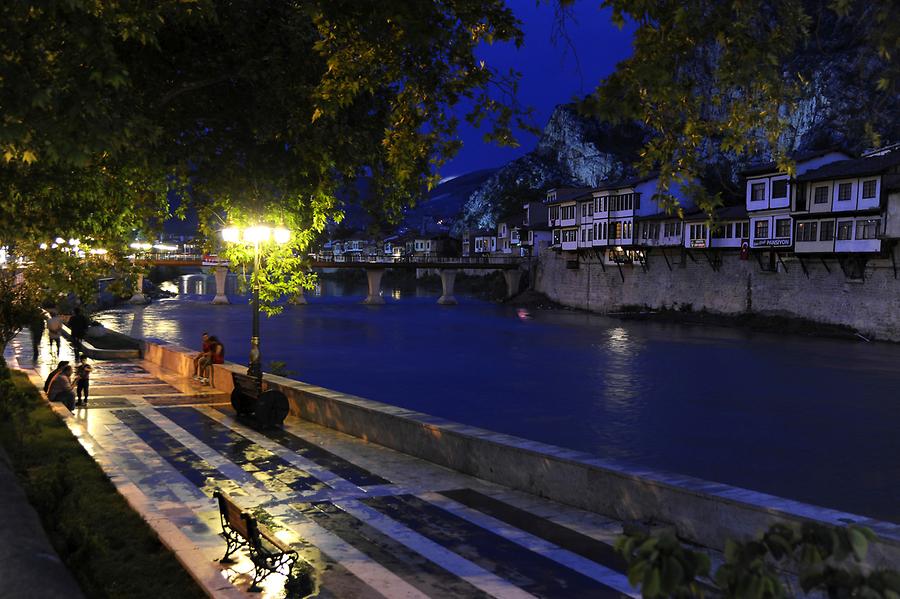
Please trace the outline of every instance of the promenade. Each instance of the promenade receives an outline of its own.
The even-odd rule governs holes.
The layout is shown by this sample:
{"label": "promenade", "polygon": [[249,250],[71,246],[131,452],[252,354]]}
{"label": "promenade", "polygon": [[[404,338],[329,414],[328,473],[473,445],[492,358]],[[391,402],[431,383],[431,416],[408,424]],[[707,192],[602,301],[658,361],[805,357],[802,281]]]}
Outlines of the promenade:
{"label": "promenade", "polygon": [[[242,508],[252,512],[314,567],[317,597],[401,598],[426,597],[607,597],[638,596],[627,583],[623,563],[611,547],[622,526],[604,517],[510,490],[291,416],[282,430],[259,431],[235,420],[227,396],[147,361],[95,361],[90,404],[71,413],[57,403],[54,408],[127,499],[212,597],[244,597],[254,568],[244,552],[238,552],[238,561],[225,567],[216,561],[226,552],[213,491],[218,488],[230,493]],[[51,365],[47,357],[32,365],[27,333],[12,342],[6,358],[40,381]],[[262,597],[283,597],[284,576],[273,576],[265,581]]]}

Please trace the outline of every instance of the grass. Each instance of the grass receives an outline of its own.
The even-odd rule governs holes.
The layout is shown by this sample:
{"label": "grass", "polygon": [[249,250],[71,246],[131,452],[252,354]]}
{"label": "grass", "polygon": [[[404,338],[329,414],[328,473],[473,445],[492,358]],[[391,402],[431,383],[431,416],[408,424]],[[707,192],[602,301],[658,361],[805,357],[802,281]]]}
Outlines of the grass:
{"label": "grass", "polygon": [[97,598],[198,598],[206,596],[172,554],[163,546],[154,532],[126,502],[100,468],[43,399],[24,373],[7,370],[0,365],[0,441],[9,454],[19,480],[40,517],[53,545],[88,597]]}

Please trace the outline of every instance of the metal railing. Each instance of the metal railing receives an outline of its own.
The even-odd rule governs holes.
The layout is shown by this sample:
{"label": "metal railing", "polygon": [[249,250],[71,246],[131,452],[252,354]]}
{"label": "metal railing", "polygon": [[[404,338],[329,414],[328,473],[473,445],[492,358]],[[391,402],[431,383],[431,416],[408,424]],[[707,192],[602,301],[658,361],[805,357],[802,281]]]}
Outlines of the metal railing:
{"label": "metal railing", "polygon": [[346,254],[339,255],[315,253],[308,255],[313,262],[323,263],[384,264],[495,264],[499,265],[518,264],[527,260],[527,258],[515,256],[492,256],[476,255],[452,257],[433,254],[398,256]]}

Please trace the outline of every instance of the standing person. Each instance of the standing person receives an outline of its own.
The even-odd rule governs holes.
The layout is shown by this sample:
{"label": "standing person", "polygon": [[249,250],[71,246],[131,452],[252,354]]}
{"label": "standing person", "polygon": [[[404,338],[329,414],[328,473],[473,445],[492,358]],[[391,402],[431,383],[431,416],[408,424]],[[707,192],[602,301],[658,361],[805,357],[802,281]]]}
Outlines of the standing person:
{"label": "standing person", "polygon": [[83,405],[87,407],[89,390],[89,378],[93,368],[84,357],[76,369],[76,406]]}
{"label": "standing person", "polygon": [[63,324],[63,320],[55,310],[51,310],[51,317],[47,324],[48,335],[50,342],[51,353],[55,342],[56,345],[56,353],[59,354],[60,348],[60,340]]}
{"label": "standing person", "polygon": [[31,336],[33,351],[33,361],[37,360],[39,356],[39,348],[45,328],[45,321],[42,312],[39,310],[35,310],[29,323],[29,328]]}
{"label": "standing person", "polygon": [[69,319],[68,324],[71,332],[73,349],[75,355],[75,359],[78,360],[79,356],[84,352],[82,342],[86,334],[88,328],[90,324],[88,319],[83,313],[80,307],[75,307],[73,316]]}
{"label": "standing person", "polygon": [[63,403],[70,411],[74,410],[75,395],[72,389],[71,380],[73,369],[71,365],[66,365],[53,379],[49,387],[48,396],[51,401],[58,401]]}
{"label": "standing person", "polygon": [[224,364],[224,344],[221,343],[216,336],[209,336],[210,351],[208,357],[202,360],[202,375],[201,382],[205,384],[209,384],[209,374],[213,364]]}
{"label": "standing person", "polygon": [[43,389],[45,393],[49,393],[49,389],[55,376],[62,371],[65,367],[69,365],[69,361],[64,361],[59,362],[58,366],[52,371],[50,373],[46,379],[44,384]]}
{"label": "standing person", "polygon": [[203,332],[202,337],[202,347],[201,352],[195,355],[192,359],[194,366],[194,374],[193,378],[197,380],[201,380],[201,360],[209,357],[210,347],[209,341],[210,337],[207,332]]}

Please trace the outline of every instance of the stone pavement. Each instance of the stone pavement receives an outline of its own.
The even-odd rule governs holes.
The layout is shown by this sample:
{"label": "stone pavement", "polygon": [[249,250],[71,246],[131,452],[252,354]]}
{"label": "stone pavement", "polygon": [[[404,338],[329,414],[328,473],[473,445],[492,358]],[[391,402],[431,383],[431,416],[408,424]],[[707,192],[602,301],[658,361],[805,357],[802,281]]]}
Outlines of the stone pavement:
{"label": "stone pavement", "polygon": [[[128,500],[154,528],[211,596],[245,596],[253,568],[245,553],[238,552],[238,561],[226,567],[216,562],[226,551],[213,492],[217,487],[232,495],[242,508],[253,512],[314,567],[317,597],[389,598],[400,597],[606,597],[639,596],[628,584],[622,561],[611,548],[621,524],[603,517],[494,485],[314,424],[289,417],[283,430],[257,430],[236,420],[225,395],[142,361],[95,362],[89,406],[71,413],[56,403],[55,409]],[[33,373],[36,381],[49,369],[52,357],[44,356],[32,366],[27,334],[15,339],[7,358]],[[284,576],[272,576],[265,581],[262,597],[283,597]]]}

